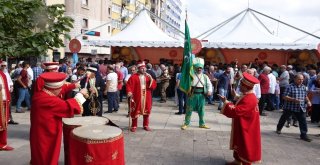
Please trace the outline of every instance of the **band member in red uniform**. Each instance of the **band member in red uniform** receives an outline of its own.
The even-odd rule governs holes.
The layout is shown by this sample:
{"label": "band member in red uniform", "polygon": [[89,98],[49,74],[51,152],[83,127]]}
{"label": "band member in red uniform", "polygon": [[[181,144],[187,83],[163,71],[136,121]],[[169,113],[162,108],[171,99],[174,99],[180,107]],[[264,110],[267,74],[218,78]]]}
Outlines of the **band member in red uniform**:
{"label": "band member in red uniform", "polygon": [[[67,96],[67,93],[72,92],[73,89],[80,88],[80,83],[73,83],[65,82],[65,84],[61,87],[61,91],[58,95],[60,98],[65,99],[69,99],[65,96]],[[46,72],[58,72],[59,68],[59,62],[46,62],[44,63],[43,63],[45,71]],[[42,90],[40,89],[36,89],[36,91]],[[44,84],[40,84],[41,87]],[[37,80],[36,83],[38,83]],[[38,86],[37,84],[36,86]]]}
{"label": "band member in red uniform", "polygon": [[75,97],[66,100],[62,100],[58,95],[64,84],[67,75],[63,73],[54,72],[42,73],[38,78],[37,88],[42,89],[35,93],[32,99],[32,103],[30,116],[31,120],[30,136],[31,156],[31,165],[57,165],[59,159],[61,143],[62,131],[62,118],[72,117],[76,114],[82,113],[83,109],[82,105],[85,101],[83,95],[87,95],[87,89],[82,89]]}
{"label": "band member in red uniform", "polygon": [[130,101],[130,106],[131,110],[130,115],[132,119],[132,125],[130,130],[134,132],[136,131],[138,119],[139,115],[143,115],[143,128],[147,131],[152,131],[149,127],[149,116],[151,112],[152,104],[152,92],[156,87],[156,83],[153,79],[150,74],[146,73],[146,67],[144,62],[139,62],[137,65],[138,69],[138,73],[133,74],[129,79],[126,85],[126,88],[128,97],[131,97],[133,101]]}
{"label": "band member in red uniform", "polygon": [[7,145],[7,131],[9,118],[10,98],[10,92],[8,82],[5,74],[1,69],[0,72],[0,151],[9,151],[15,149]]}
{"label": "band member in red uniform", "polygon": [[253,88],[254,84],[258,84],[259,80],[247,73],[243,73],[243,78],[240,85],[240,90],[242,94],[236,104],[234,104],[231,102],[227,101],[225,97],[219,96],[222,100],[224,102],[224,106],[221,113],[230,118],[232,118],[232,125],[230,145],[230,149],[234,151],[233,155],[235,159],[234,161],[226,164],[233,165],[240,164],[245,165],[249,165],[252,163],[261,163],[261,144],[260,123],[260,119],[258,105],[258,100],[253,92]]}

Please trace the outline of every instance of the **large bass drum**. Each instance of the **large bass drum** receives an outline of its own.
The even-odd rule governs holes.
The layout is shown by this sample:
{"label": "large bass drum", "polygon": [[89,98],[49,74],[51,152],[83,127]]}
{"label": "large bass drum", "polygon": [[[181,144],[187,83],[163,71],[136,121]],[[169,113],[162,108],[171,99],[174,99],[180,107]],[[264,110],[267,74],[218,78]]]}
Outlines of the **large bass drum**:
{"label": "large bass drum", "polygon": [[72,131],[70,142],[70,164],[73,165],[125,165],[124,152],[124,146],[123,135],[122,130],[116,127],[110,126],[94,126],[84,126],[76,128]]}
{"label": "large bass drum", "polygon": [[82,126],[93,125],[105,125],[110,122],[109,121],[108,119],[104,117],[90,116],[87,116],[83,117],[65,118],[63,118],[63,139],[64,145],[65,161],[65,165],[69,165],[69,154],[70,156],[69,147],[69,142],[71,131],[75,128]]}

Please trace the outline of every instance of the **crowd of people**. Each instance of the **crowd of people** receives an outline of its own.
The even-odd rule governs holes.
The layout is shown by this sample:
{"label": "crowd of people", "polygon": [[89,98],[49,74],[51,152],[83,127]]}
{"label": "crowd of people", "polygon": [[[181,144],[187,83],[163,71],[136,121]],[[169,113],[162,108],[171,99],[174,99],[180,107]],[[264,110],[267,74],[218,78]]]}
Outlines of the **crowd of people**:
{"label": "crowd of people", "polygon": [[[1,84],[2,94],[1,108],[7,112],[8,124],[19,124],[12,119],[10,103],[16,103],[15,113],[21,113],[33,109],[32,102],[39,99],[39,91],[45,91],[65,101],[77,97],[77,101],[82,100],[83,104],[71,113],[59,116],[64,117],[69,117],[83,110],[82,116],[100,116],[104,113],[113,113],[118,111],[124,98],[128,99],[129,106],[128,117],[132,117],[131,131],[136,132],[138,116],[143,115],[143,128],[147,131],[151,131],[149,124],[149,118],[151,111],[153,97],[159,97],[159,103],[166,103],[168,99],[174,97],[179,110],[176,115],[186,114],[184,124],[180,127],[183,131],[189,126],[192,111],[196,111],[199,116],[199,128],[209,129],[204,120],[204,105],[214,105],[218,100],[218,110],[228,117],[234,117],[241,114],[233,114],[233,107],[238,106],[238,101],[243,99],[244,93],[252,92],[256,100],[258,116],[267,116],[266,111],[284,110],[276,129],[276,133],[280,134],[283,126],[289,127],[292,125],[300,128],[300,139],[307,141],[312,141],[307,135],[307,124],[306,119],[307,115],[311,115],[311,123],[320,123],[320,84],[319,65],[298,66],[286,65],[270,65],[266,62],[261,63],[257,62],[238,65],[237,59],[230,64],[212,64],[200,58],[195,58],[193,63],[194,71],[191,92],[186,94],[179,87],[182,76],[180,66],[171,64],[164,61],[158,64],[152,64],[148,60],[127,62],[121,61],[101,60],[97,62],[88,62],[81,61],[73,66],[69,63],[62,60],[55,62],[38,63],[32,67],[26,62],[20,61],[14,69],[8,71],[6,61],[1,62],[1,74],[2,80]],[[52,72],[61,72],[59,82],[65,83],[57,88],[55,83],[47,83],[52,80],[45,74]],[[6,139],[6,121],[1,121],[1,139]],[[1,150],[11,150],[14,149],[6,144],[6,140],[1,140]],[[103,98],[107,99],[108,109],[103,109]],[[229,110],[225,109],[229,99],[236,105],[229,105]],[[26,108],[22,108],[23,102]],[[84,96],[80,98],[79,93]]]}

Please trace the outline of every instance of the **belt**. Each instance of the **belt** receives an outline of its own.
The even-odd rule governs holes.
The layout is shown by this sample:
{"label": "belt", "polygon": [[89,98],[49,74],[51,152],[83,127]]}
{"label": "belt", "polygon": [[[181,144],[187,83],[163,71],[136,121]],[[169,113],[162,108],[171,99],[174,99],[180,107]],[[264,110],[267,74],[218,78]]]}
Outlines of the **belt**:
{"label": "belt", "polygon": [[194,92],[194,94],[204,94],[204,92]]}

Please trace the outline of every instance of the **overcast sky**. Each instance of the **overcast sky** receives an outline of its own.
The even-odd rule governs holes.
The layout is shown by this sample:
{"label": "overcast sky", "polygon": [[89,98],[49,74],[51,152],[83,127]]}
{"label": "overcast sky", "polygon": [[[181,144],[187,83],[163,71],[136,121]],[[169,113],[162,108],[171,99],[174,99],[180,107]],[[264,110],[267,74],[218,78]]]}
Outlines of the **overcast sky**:
{"label": "overcast sky", "polygon": [[[320,0],[249,0],[249,6],[250,8],[275,18],[304,30],[305,30],[311,33],[317,30],[320,30]],[[195,37],[207,30],[222,22],[244,10],[248,8],[248,0],[181,0],[185,2],[185,7],[188,11],[188,23],[191,35],[191,37]],[[262,19],[271,31],[272,31],[280,37],[284,36],[286,38],[298,38],[305,34],[293,30],[289,30],[285,25],[278,24],[276,21],[271,21],[268,19]],[[317,34],[320,35],[319,31]]]}

